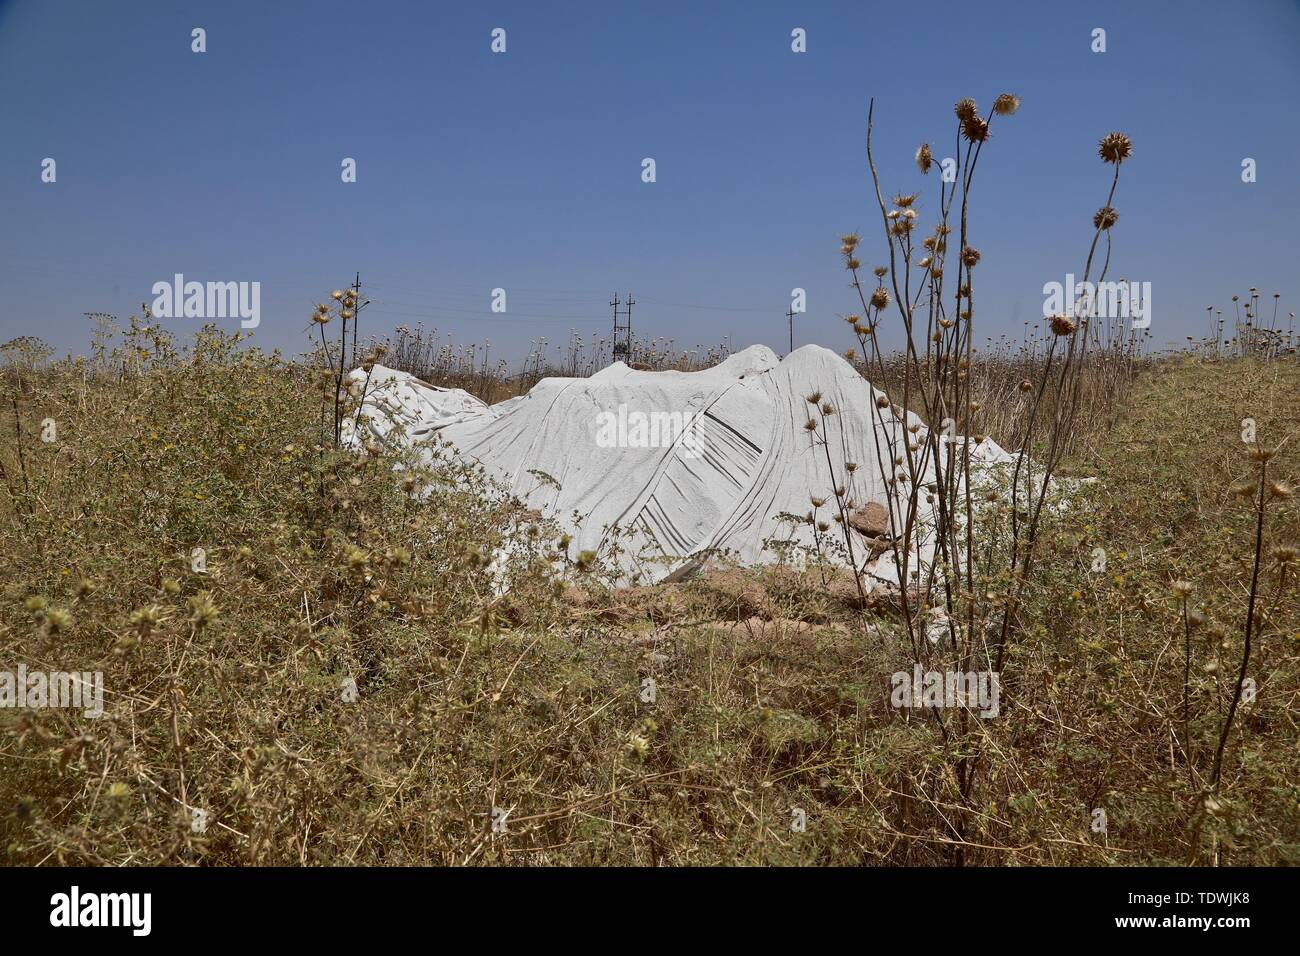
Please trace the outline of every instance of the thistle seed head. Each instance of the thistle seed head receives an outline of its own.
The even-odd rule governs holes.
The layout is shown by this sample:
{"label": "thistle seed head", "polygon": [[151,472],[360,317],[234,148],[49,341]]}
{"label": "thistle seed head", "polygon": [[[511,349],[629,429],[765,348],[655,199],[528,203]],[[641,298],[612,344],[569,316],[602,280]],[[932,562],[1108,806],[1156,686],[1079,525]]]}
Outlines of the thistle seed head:
{"label": "thistle seed head", "polygon": [[1118,132],[1110,132],[1100,140],[1098,148],[1099,156],[1107,163],[1119,164],[1132,155],[1132,141],[1126,134]]}
{"label": "thistle seed head", "polygon": [[996,98],[993,107],[993,112],[998,115],[1012,115],[1019,109],[1021,101],[1019,97],[1011,93],[1003,93]]}

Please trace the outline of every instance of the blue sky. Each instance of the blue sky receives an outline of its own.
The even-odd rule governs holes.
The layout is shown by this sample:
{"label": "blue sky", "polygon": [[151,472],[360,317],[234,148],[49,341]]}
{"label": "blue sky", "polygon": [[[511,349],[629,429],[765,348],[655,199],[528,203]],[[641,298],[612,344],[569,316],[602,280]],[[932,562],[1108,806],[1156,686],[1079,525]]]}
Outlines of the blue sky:
{"label": "blue sky", "polygon": [[[360,271],[370,298],[369,331],[422,321],[461,342],[492,340],[494,352],[521,359],[534,339],[608,333],[611,293],[633,292],[635,332],[693,345],[767,343],[783,352],[791,288],[806,288],[809,312],[797,320],[796,341],[850,347],[841,316],[855,306],[838,253],[838,234],[860,228],[868,265],[884,256],[863,148],[867,99],[876,97],[878,163],[889,192],[921,189],[923,222],[937,205],[937,178],[922,179],[911,159],[923,139],[947,156],[954,100],[971,95],[985,108],[1003,90],[1022,96],[1021,112],[998,123],[981,159],[972,209],[980,335],[1016,334],[1042,314],[1042,284],[1079,272],[1111,171],[1096,158],[1095,141],[1114,128],[1130,134],[1136,151],[1121,173],[1113,276],[1152,282],[1156,342],[1203,332],[1207,306],[1254,285],[1296,310],[1300,148],[1300,5],[1290,0],[1236,2],[936,3],[622,3],[244,2],[0,1],[0,339],[34,333],[62,350],[86,350],[89,310],[129,315],[177,271],[188,279],[262,282],[261,344],[299,352],[312,303]],[[508,313],[488,312],[492,288],[507,289]],[[492,28],[507,30],[507,53],[490,53]],[[190,30],[205,28],[208,52],[191,53]],[[1107,30],[1107,53],[1090,52],[1092,28]],[[342,158],[357,159],[358,182],[341,182]],[[43,158],[57,159],[57,183],[40,182]],[[790,51],[792,28],[807,30],[807,53]],[[1257,160],[1258,182],[1241,182],[1242,158]],[[657,183],[641,182],[642,158],[656,159]],[[183,335],[201,323],[182,319],[168,323]]]}

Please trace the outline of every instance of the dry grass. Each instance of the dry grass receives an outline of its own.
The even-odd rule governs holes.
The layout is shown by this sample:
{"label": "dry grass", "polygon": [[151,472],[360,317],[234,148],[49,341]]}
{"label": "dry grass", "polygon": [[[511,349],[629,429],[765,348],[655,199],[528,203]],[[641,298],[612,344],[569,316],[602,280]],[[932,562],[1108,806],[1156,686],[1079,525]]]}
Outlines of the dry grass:
{"label": "dry grass", "polygon": [[[1241,454],[1240,418],[1254,417],[1261,440],[1281,448],[1270,471],[1295,476],[1297,365],[1283,361],[1162,361],[1140,373],[1112,428],[1078,448],[1071,467],[1100,477],[1083,506],[1044,529],[1040,574],[1025,596],[1025,638],[1017,644],[1000,720],[974,722],[986,758],[960,857],[951,839],[953,748],[932,722],[889,707],[889,673],[910,667],[911,654],[896,610],[859,610],[854,584],[782,569],[718,572],[681,584],[616,592],[551,561],[556,535],[450,460],[419,472],[411,488],[388,459],[354,458],[320,445],[317,372],[269,358],[209,332],[183,355],[157,334],[138,332],[126,348],[87,363],[26,368],[6,376],[0,500],[0,666],[104,671],[108,713],[96,721],[66,710],[0,711],[0,851],[6,864],[925,864],[1284,863],[1300,861],[1296,705],[1300,627],[1293,574],[1284,577],[1268,549],[1298,538],[1294,501],[1269,504],[1260,642],[1249,671],[1259,694],[1237,720],[1214,805],[1201,801],[1240,648],[1254,531],[1251,508],[1228,490],[1253,467]],[[1206,617],[1191,633],[1190,739],[1184,750],[1181,605],[1168,586],[1176,578],[1192,583],[1191,607]],[[507,598],[494,597],[487,557],[506,539],[519,545]],[[191,571],[191,549],[206,548],[207,573]],[[1109,553],[1105,574],[1090,570],[1095,546]],[[39,441],[40,421],[57,422],[57,442]],[[1106,810],[1107,833],[1090,830],[1094,809]],[[504,832],[493,833],[492,809],[509,811]],[[807,832],[791,831],[793,810],[806,812]],[[193,809],[209,813],[202,833],[193,826]]]}

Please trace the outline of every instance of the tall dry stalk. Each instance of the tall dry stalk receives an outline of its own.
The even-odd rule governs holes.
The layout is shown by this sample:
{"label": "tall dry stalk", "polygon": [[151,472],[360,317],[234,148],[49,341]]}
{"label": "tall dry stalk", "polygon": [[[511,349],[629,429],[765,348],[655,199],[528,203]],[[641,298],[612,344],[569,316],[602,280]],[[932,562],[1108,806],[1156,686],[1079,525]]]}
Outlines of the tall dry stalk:
{"label": "tall dry stalk", "polygon": [[[897,194],[887,204],[874,157],[874,100],[869,108],[866,149],[889,264],[874,268],[875,285],[868,289],[862,281],[858,234],[843,236],[841,249],[863,312],[848,318],[863,354],[862,373],[892,386],[895,402],[880,393],[873,404],[876,464],[887,479],[890,544],[899,582],[898,603],[915,664],[928,669],[939,657],[965,675],[979,663],[1001,676],[1008,646],[1020,625],[1017,611],[1032,574],[1035,547],[1052,480],[1072,443],[1081,395],[1093,378],[1086,358],[1090,339],[1119,355],[1131,349],[1130,337],[1107,327],[1104,339],[1091,324],[1098,311],[1097,296],[1080,297],[1067,315],[1052,316],[1044,360],[1037,364],[1037,382],[1026,380],[1017,387],[1029,398],[1016,444],[1010,492],[1009,538],[984,542],[985,568],[977,567],[976,525],[993,515],[979,533],[997,538],[1003,505],[995,494],[991,510],[976,502],[977,448],[983,444],[975,419],[981,408],[972,385],[975,348],[974,276],[982,255],[972,244],[972,202],[976,169],[995,118],[1013,115],[1021,105],[1017,95],[999,95],[987,120],[970,98],[955,105],[955,159],[943,161],[936,224],[919,242],[917,194]],[[956,747],[949,804],[957,809],[944,817],[956,864],[964,863],[968,829],[974,814],[974,787],[985,743],[972,729],[970,709],[961,706],[948,718],[937,708],[929,712],[944,740]],[[1107,240],[1099,284],[1110,265],[1110,230],[1118,217],[1112,208],[1121,163],[1132,153],[1125,135],[1113,132],[1100,141],[1100,156],[1116,167],[1105,205],[1097,212],[1083,276],[1088,283],[1102,236]],[[886,362],[877,331],[892,307],[903,329],[903,354]],[[928,142],[916,151],[917,166],[927,175],[936,163]],[[852,533],[846,520],[840,525],[850,546]],[[855,566],[860,588],[863,569]]]}

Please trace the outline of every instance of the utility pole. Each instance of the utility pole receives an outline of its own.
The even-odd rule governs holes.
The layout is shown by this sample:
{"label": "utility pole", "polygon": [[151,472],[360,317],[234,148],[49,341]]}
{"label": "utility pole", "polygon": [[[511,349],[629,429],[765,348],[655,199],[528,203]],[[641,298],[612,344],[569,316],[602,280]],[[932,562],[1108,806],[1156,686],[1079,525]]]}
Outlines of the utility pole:
{"label": "utility pole", "polygon": [[[630,363],[632,335],[631,312],[635,301],[629,293],[625,303],[620,302],[617,293],[610,304],[613,308],[612,352],[614,361],[622,360]],[[620,311],[619,305],[625,305],[625,309]],[[620,316],[624,317],[624,322],[620,325]]]}
{"label": "utility pole", "polygon": [[793,351],[793,320],[795,313],[792,305],[790,310],[786,313],[789,321],[789,350],[788,354]]}
{"label": "utility pole", "polygon": [[357,330],[359,323],[359,312],[369,303],[369,299],[363,299],[360,292],[361,286],[359,272],[358,270],[352,287],[355,297],[355,302],[353,320],[353,325],[352,352],[354,360],[357,352]]}

